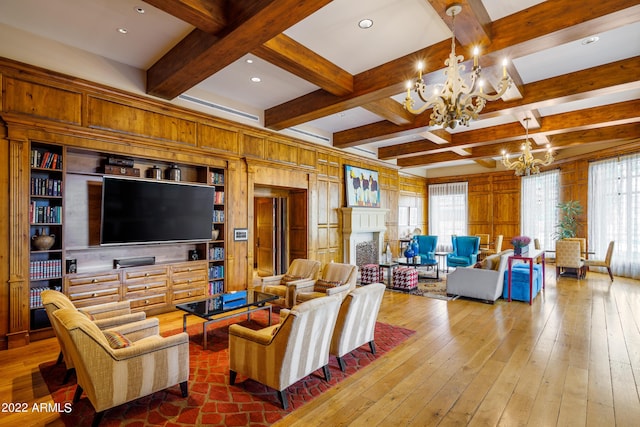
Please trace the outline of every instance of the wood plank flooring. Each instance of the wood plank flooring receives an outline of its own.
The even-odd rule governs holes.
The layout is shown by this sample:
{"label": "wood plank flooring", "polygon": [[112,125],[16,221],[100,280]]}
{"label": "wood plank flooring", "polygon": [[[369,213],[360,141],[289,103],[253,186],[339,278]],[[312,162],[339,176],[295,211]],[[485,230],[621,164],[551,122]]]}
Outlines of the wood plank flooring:
{"label": "wood plank flooring", "polygon": [[[616,277],[612,284],[607,275],[590,272],[585,279],[560,278],[556,283],[552,267],[547,272],[547,290],[536,298],[532,307],[525,303],[499,301],[492,305],[461,299],[450,302],[389,292],[385,296],[378,320],[416,330],[416,334],[388,354],[283,419],[277,426],[461,426],[637,426],[640,422],[640,281]],[[56,358],[59,348],[54,338],[33,343],[25,348],[0,351],[0,403],[26,402],[30,409],[34,403],[52,402],[39,373],[38,364]],[[25,414],[0,412],[0,425],[62,425],[56,413],[38,413],[31,411]],[[162,330],[180,329],[182,320],[180,312],[159,315]]]}

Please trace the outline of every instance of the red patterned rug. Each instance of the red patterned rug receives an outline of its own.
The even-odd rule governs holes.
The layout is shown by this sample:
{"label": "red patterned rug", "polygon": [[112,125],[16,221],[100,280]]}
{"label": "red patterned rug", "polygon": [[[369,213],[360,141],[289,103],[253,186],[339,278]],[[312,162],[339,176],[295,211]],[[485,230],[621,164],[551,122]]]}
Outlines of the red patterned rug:
{"label": "red patterned rug", "polygon": [[[252,380],[239,375],[235,385],[229,386],[228,359],[228,325],[231,321],[210,325],[208,332],[208,350],[202,350],[202,324],[195,324],[188,327],[190,338],[190,361],[189,398],[182,398],[178,385],[106,411],[101,423],[101,427],[116,426],[140,427],[150,426],[268,426],[305,404],[331,387],[382,356],[415,332],[407,329],[378,322],[375,333],[376,355],[371,354],[367,344],[344,357],[346,372],[341,372],[334,356],[330,358],[331,381],[327,384],[320,369],[288,388],[289,408],[286,412],[281,408],[275,391]],[[73,400],[75,389],[75,375],[65,385],[61,383],[65,373],[64,363],[56,365],[54,360],[40,365],[40,370],[54,401],[62,407]],[[90,426],[95,412],[88,399],[84,395],[68,414],[61,412],[61,418],[67,426]],[[267,324],[266,312],[252,313],[252,321],[236,322],[255,329],[260,329]],[[180,331],[172,331],[169,335]]]}

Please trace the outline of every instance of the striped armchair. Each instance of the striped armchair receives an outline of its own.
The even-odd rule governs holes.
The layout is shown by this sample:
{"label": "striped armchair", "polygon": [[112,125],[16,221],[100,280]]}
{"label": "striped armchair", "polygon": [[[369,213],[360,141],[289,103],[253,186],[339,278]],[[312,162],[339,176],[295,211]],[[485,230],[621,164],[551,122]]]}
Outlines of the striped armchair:
{"label": "striped armchair", "polygon": [[297,282],[294,287],[292,286],[294,300],[298,304],[312,299],[326,296],[339,294],[343,298],[351,291],[356,288],[358,269],[356,265],[332,262],[326,265],[322,272],[317,280],[309,280]]}
{"label": "striped armchair", "polygon": [[[122,301],[103,304],[93,306],[83,307],[80,311],[89,318],[102,330],[145,320],[146,316],[144,312],[132,313],[130,307],[130,301]],[[74,367],[73,361],[66,349],[64,343],[59,337],[59,325],[55,318],[51,317],[53,312],[60,309],[65,308],[77,310],[71,300],[65,295],[58,291],[49,289],[42,292],[41,296],[44,307],[60,346],[60,353],[57,364],[64,360],[67,371],[62,383],[66,383]],[[134,325],[134,329],[145,326]]]}
{"label": "striped armchair", "polygon": [[374,283],[366,286],[358,287],[347,295],[342,304],[339,312],[330,347],[330,355],[336,356],[340,368],[344,373],[345,367],[343,356],[361,346],[368,343],[373,354],[375,354],[374,334],[376,322],[379,310],[386,287],[381,283]]}
{"label": "striped armchair", "polygon": [[276,390],[280,401],[284,409],[288,408],[286,388],[322,367],[326,381],[330,381],[329,363],[329,349],[336,320],[342,299],[339,295],[321,298],[317,298],[295,306],[291,310],[285,309],[281,310],[282,323],[256,331],[237,324],[229,325],[229,355],[230,385],[234,384],[238,373],[261,383]]}
{"label": "striped armchair", "polygon": [[74,404],[80,399],[83,390],[96,412],[92,425],[98,425],[106,410],[175,385],[180,384],[182,397],[187,397],[187,384],[189,373],[189,350],[188,335],[184,332],[168,337],[160,337],[157,322],[156,327],[148,330],[145,337],[141,337],[136,341],[130,341],[123,334],[103,332],[88,318],[74,309],[64,308],[51,313],[60,326],[61,337],[74,363],[77,377],[77,386],[73,401]]}
{"label": "striped armchair", "polygon": [[285,274],[263,277],[259,278],[259,283],[255,288],[261,292],[279,296],[279,299],[273,302],[279,305],[288,308],[292,307],[295,303],[295,284],[302,280],[315,280],[318,275],[321,263],[319,261],[304,259],[294,259]]}

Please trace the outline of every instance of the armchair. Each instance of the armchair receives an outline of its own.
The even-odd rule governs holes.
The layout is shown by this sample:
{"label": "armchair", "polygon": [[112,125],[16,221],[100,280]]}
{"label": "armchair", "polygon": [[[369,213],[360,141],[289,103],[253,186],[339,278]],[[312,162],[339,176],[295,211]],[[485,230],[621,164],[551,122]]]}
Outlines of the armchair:
{"label": "armchair", "polygon": [[180,383],[182,397],[187,397],[187,382],[189,374],[189,349],[188,336],[185,332],[167,337],[160,337],[157,325],[149,330],[145,337],[133,342],[120,334],[100,331],[97,325],[76,310],[68,308],[53,311],[52,316],[60,326],[61,338],[70,354],[75,366],[77,377],[77,386],[73,400],[75,404],[84,392],[95,410],[93,425],[97,426],[106,410]]}
{"label": "armchair", "polygon": [[279,296],[279,299],[273,302],[284,307],[289,308],[295,304],[294,291],[289,285],[304,279],[316,280],[320,267],[320,261],[304,259],[294,259],[285,274],[265,277],[260,278],[260,283],[256,286],[257,290],[274,295]]}
{"label": "armchair", "polygon": [[293,290],[294,301],[297,303],[305,302],[311,299],[331,295],[339,295],[343,298],[351,291],[356,288],[358,268],[354,265],[333,262],[326,265],[320,276],[317,280],[303,280],[291,285],[290,289]]}
{"label": "armchair", "polygon": [[386,287],[381,282],[356,288],[347,295],[341,305],[331,342],[330,355],[336,356],[340,368],[344,373],[345,367],[343,356],[364,344],[369,343],[371,351],[375,355],[374,331],[379,310]]}
{"label": "armchair", "polygon": [[416,235],[419,250],[417,255],[421,256],[421,260],[425,260],[427,259],[431,260],[435,260],[435,251],[437,244],[438,236],[426,235]]}
{"label": "armchair", "polygon": [[584,262],[581,256],[581,245],[580,241],[563,239],[556,242],[556,279],[565,268],[575,269],[578,280],[584,276]]}
{"label": "armchair", "polygon": [[329,348],[342,298],[338,296],[331,296],[324,298],[319,298],[294,306],[291,310],[285,309],[281,310],[282,322],[278,325],[255,331],[237,324],[229,325],[229,355],[230,385],[234,384],[238,373],[253,379],[277,391],[279,400],[286,411],[288,404],[286,388],[320,368],[323,368],[325,379],[330,382],[329,359]]}
{"label": "armchair", "polygon": [[480,243],[480,238],[476,236],[452,236],[452,244],[453,248],[452,252],[447,255],[447,267],[464,267],[474,265],[477,261]]}
{"label": "armchair", "polygon": [[584,261],[586,268],[593,267],[602,267],[607,269],[609,276],[613,283],[614,277],[611,270],[611,260],[614,248],[614,241],[611,241],[608,246],[607,252],[604,260],[600,259],[600,260],[595,259],[593,260],[589,259]]}
{"label": "armchair", "polygon": [[[107,329],[122,325],[133,323],[138,324],[138,322],[143,320],[147,317],[144,312],[131,313],[130,305],[129,301],[122,301],[97,305],[93,306],[84,307],[79,311],[93,322],[100,329]],[[60,338],[60,326],[51,314],[57,310],[65,308],[77,310],[71,300],[65,295],[58,291],[49,289],[42,292],[41,296],[44,307],[60,346],[60,352],[57,363],[59,363],[64,360],[67,371],[62,383],[66,383],[70,375],[74,368],[74,364],[66,348],[64,343]]]}

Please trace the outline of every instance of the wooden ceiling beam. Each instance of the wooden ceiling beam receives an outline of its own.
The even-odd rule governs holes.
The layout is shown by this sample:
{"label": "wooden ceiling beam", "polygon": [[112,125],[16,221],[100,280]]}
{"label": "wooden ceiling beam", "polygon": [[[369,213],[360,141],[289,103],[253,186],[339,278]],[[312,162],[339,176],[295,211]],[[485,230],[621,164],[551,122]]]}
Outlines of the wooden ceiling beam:
{"label": "wooden ceiling beam", "polygon": [[[456,40],[462,45],[467,45],[488,46],[491,41],[491,20],[486,9],[480,0],[461,0],[454,2],[461,6],[461,12],[455,16],[455,22],[452,21],[452,17],[447,15],[446,11],[452,4],[452,0],[429,0],[430,4],[446,25],[453,31],[455,27]],[[470,54],[465,56],[467,58]]]}
{"label": "wooden ceiling beam", "polygon": [[[640,56],[608,64],[528,84],[522,88],[525,98],[506,102],[499,100],[488,104],[480,117],[485,118],[506,114],[511,114],[582,99],[597,94],[611,93],[632,88],[640,88],[640,82],[637,78],[640,73]],[[411,135],[422,131],[429,130],[429,114],[422,114],[417,116],[413,124],[398,126],[388,122],[382,121],[334,133],[333,138],[333,145],[338,148],[345,148],[395,137]],[[459,133],[455,135],[473,135],[475,131]],[[492,132],[495,127],[484,131]]]}
{"label": "wooden ceiling beam", "polygon": [[320,0],[312,2],[301,2],[297,0],[235,0],[227,8],[228,26],[216,35],[209,34],[199,29],[195,29],[147,70],[147,93],[165,99],[174,98],[263,44],[329,3],[332,0]]}
{"label": "wooden ceiling beam", "polygon": [[225,16],[225,7],[228,0],[142,0],[147,3],[181,20],[186,22],[203,31],[209,33],[216,33],[222,30],[227,24]]}
{"label": "wooden ceiling beam", "polygon": [[412,123],[415,117],[415,116],[407,111],[402,105],[391,98],[383,98],[376,101],[373,101],[361,106],[363,108],[379,116],[384,119],[397,125],[402,125]]}
{"label": "wooden ceiling beam", "polygon": [[349,73],[284,34],[280,34],[253,50],[252,53],[266,61],[320,87],[331,94],[338,96],[347,95],[353,91],[353,76]]}
{"label": "wooden ceiling beam", "polygon": [[[614,0],[605,3],[598,0],[584,0],[580,8],[576,9],[573,0],[548,0],[506,17],[492,23],[492,42],[484,51],[479,63],[484,67],[499,64],[504,56],[513,57],[538,52],[563,42],[579,39],[593,34],[625,25],[640,20],[640,7],[635,0]],[[273,130],[279,130],[346,110],[380,98],[396,95],[403,92],[406,80],[411,79],[415,73],[414,66],[417,60],[427,58],[441,58],[444,62],[450,51],[450,42],[446,40],[437,44],[397,59],[354,76],[354,90],[352,94],[340,97],[333,96],[322,89],[265,110],[265,126]],[[432,73],[440,71],[444,64],[428,60],[424,76],[428,79]],[[558,14],[557,10],[574,10],[569,16]]]}

